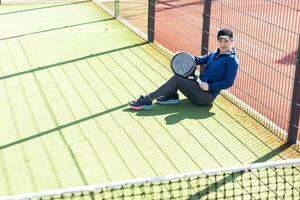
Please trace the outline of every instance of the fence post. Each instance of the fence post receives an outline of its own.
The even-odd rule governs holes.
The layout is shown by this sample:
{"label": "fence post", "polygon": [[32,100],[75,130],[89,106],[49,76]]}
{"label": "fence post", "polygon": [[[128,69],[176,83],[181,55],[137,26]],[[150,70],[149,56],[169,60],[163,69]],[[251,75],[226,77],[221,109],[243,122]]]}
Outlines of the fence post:
{"label": "fence post", "polygon": [[297,139],[298,129],[299,124],[300,108],[300,37],[299,35],[298,49],[297,56],[294,82],[293,91],[292,101],[291,106],[291,110],[289,123],[288,136],[287,142],[291,144],[292,144],[296,143]]}
{"label": "fence post", "polygon": [[211,0],[204,0],[204,10],[203,17],[202,32],[202,36],[201,51],[201,55],[204,55],[208,53],[209,37],[210,22],[211,8]]}
{"label": "fence post", "polygon": [[119,15],[119,2],[120,4],[119,0],[114,0],[114,16],[116,19]]}
{"label": "fence post", "polygon": [[148,42],[152,42],[154,41],[155,23],[155,0],[148,0],[148,32],[147,36]]}

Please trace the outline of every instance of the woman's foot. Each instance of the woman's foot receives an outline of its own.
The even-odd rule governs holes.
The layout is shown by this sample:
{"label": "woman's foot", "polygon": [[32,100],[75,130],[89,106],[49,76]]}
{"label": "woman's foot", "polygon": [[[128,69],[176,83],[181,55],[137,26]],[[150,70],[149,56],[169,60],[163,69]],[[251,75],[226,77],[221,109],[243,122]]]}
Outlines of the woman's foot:
{"label": "woman's foot", "polygon": [[174,94],[166,95],[157,99],[157,102],[160,104],[179,104],[180,102],[179,97],[177,93]]}
{"label": "woman's foot", "polygon": [[139,99],[133,101],[129,101],[128,104],[130,108],[135,110],[139,110],[143,109],[148,110],[152,109],[153,105],[152,104],[152,100],[147,96],[143,96],[141,95]]}

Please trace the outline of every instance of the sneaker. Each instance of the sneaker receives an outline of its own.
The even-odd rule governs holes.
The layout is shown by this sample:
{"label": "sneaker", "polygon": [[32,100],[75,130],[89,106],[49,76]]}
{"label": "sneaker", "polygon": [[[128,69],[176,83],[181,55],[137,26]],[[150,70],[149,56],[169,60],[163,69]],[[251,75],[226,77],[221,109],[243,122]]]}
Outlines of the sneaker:
{"label": "sneaker", "polygon": [[160,104],[179,104],[180,102],[178,94],[176,93],[177,94],[166,95],[157,99],[157,102]]}
{"label": "sneaker", "polygon": [[142,96],[140,96],[140,98],[136,100],[128,102],[128,104],[130,108],[135,110],[139,110],[143,109],[148,110],[152,109],[153,105],[152,106],[152,102],[149,98]]}

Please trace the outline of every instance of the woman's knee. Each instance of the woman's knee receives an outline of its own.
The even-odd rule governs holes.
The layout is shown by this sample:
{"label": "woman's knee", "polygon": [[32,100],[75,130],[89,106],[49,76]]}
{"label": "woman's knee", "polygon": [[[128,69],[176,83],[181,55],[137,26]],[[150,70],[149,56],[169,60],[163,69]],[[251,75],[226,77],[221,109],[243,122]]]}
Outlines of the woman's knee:
{"label": "woman's knee", "polygon": [[185,82],[187,79],[178,75],[175,74],[172,78],[173,79],[177,81],[175,82]]}

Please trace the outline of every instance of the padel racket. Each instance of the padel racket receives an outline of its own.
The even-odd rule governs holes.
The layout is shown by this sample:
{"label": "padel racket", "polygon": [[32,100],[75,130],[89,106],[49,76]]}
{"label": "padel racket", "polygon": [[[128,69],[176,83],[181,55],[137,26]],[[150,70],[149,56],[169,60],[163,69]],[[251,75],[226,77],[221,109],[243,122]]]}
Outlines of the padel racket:
{"label": "padel racket", "polygon": [[171,68],[174,73],[180,76],[185,77],[193,76],[195,69],[196,71],[196,66],[195,57],[192,55],[186,52],[180,52],[176,54],[175,54],[171,61]]}

